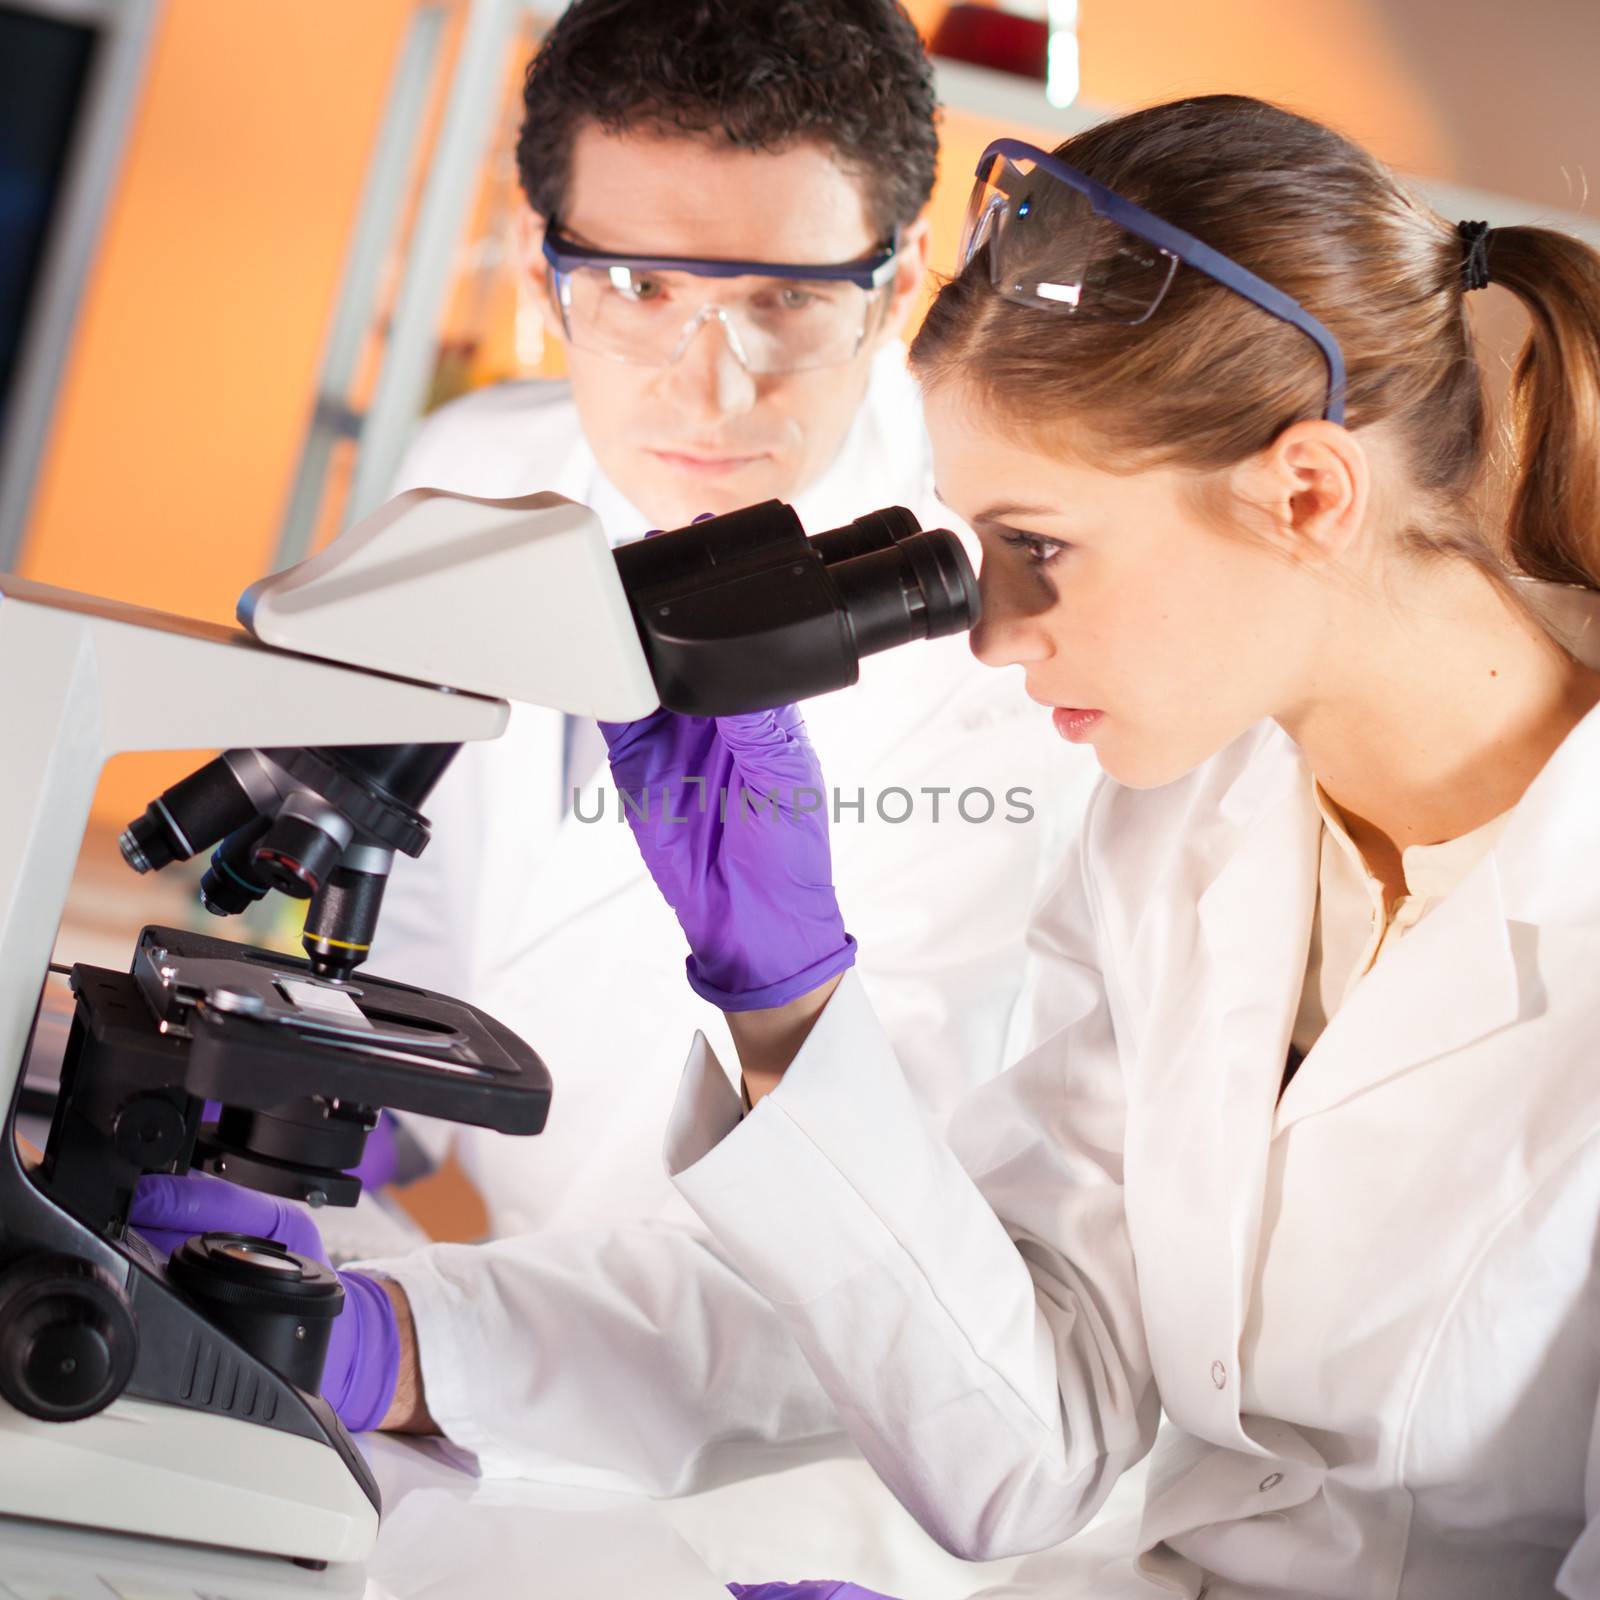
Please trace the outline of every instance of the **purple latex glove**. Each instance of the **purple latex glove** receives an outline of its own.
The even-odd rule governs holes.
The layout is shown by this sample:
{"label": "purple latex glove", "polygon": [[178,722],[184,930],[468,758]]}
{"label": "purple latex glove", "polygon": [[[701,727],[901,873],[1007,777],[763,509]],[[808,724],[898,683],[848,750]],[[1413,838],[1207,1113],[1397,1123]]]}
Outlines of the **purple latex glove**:
{"label": "purple latex glove", "polygon": [[892,1600],[888,1597],[854,1584],[827,1580],[808,1580],[795,1583],[772,1583],[753,1585],[729,1584],[728,1589],[739,1600]]}
{"label": "purple latex glove", "polygon": [[799,711],[795,706],[710,720],[661,710],[632,723],[599,723],[610,750],[612,772],[645,863],[689,939],[688,979],[695,992],[727,1012],[781,1006],[848,968],[855,961],[856,942],[845,932],[831,879],[825,786]]}
{"label": "purple latex glove", "polygon": [[[167,1256],[191,1236],[208,1232],[231,1232],[271,1239],[297,1253],[330,1266],[316,1223],[301,1209],[285,1201],[202,1174],[191,1173],[184,1176],[150,1175],[139,1180],[128,1221],[154,1248]],[[378,1427],[390,1407],[398,1380],[400,1353],[396,1315],[386,1292],[376,1280],[358,1272],[337,1272],[345,1293],[344,1306],[333,1322],[321,1385],[321,1392],[350,1432],[362,1432]]]}
{"label": "purple latex glove", "polygon": [[397,1122],[386,1109],[380,1113],[376,1126],[366,1137],[361,1161],[348,1171],[362,1182],[364,1189],[375,1191],[384,1187],[393,1181],[398,1169],[399,1157],[396,1135]]}

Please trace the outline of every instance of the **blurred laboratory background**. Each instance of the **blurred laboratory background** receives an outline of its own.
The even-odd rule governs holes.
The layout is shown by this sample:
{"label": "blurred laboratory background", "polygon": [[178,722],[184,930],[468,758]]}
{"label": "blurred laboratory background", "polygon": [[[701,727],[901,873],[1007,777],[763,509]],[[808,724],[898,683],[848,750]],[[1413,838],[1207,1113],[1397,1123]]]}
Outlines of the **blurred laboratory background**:
{"label": "blurred laboratory background", "polygon": [[[516,375],[560,373],[513,270],[508,231],[519,202],[513,158],[523,68],[559,6],[492,0],[0,0],[0,568],[46,583],[225,623],[246,583],[311,551],[381,501],[415,420],[452,395]],[[1337,125],[1412,175],[1452,217],[1547,221],[1600,238],[1589,182],[1600,177],[1600,2],[1587,0],[1031,0],[995,5],[908,1],[935,54],[944,114],[942,176],[934,201],[935,266],[948,264],[976,153],[1000,131],[1048,144],[1107,114],[1187,92],[1240,91],[1275,99]],[[120,865],[114,835],[159,790],[196,764],[191,753],[120,757],[105,772],[58,951],[62,957],[120,965],[140,924],[203,921],[184,881],[137,880]],[[1515,329],[1495,290],[1478,313],[1508,348]],[[472,1216],[444,1209],[429,1224],[470,1235]]]}

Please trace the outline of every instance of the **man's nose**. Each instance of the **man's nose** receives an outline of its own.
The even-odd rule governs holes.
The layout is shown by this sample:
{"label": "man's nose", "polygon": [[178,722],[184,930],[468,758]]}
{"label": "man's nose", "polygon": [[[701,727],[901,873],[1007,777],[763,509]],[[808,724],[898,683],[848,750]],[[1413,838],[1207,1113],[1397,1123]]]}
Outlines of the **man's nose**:
{"label": "man's nose", "polygon": [[674,396],[694,420],[716,421],[748,411],[757,399],[757,384],[742,362],[732,342],[734,336],[720,311],[708,307],[699,317],[677,359],[667,368],[668,382]]}

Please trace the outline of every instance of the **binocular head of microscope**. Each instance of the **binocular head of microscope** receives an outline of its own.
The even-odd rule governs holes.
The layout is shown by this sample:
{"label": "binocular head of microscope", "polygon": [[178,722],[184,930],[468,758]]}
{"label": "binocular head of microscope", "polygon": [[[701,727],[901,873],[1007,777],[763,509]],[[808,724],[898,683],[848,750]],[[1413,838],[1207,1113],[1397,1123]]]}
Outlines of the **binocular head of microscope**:
{"label": "binocular head of microscope", "polygon": [[[224,918],[276,891],[308,903],[299,957],[170,927],[145,927],[126,972],[79,963],[69,971],[75,1006],[42,1166],[24,1176],[13,1160],[14,1089],[0,1169],[0,1406],[33,1420],[84,1428],[115,1402],[165,1408],[156,1416],[226,1418],[332,1452],[342,1466],[332,1487],[314,1459],[304,1475],[308,1503],[355,1491],[353,1516],[378,1497],[369,1471],[318,1392],[323,1352],[343,1293],[333,1273],[266,1240],[210,1235],[190,1240],[165,1262],[126,1223],[140,1177],[193,1170],[313,1206],[355,1204],[363,1145],[385,1107],[526,1136],[544,1128],[551,1076],[532,1047],[470,1003],[371,975],[364,969],[395,854],[418,856],[428,843],[427,798],[466,738],[503,726],[504,698],[620,721],[664,708],[704,717],[763,709],[854,683],[861,657],[908,641],[965,631],[978,617],[977,584],[959,540],[895,507],[809,538],[791,508],[774,501],[612,549],[591,514],[552,495],[495,503],[420,491],[400,497],[313,558],[246,591],[239,614],[250,634],[196,644],[193,624],[94,601],[95,659],[113,674],[118,650],[140,659],[182,634],[189,653],[168,674],[257,672],[258,687],[230,701],[223,681],[210,724],[172,728],[173,747],[214,746],[233,705],[250,728],[338,727],[346,739],[402,737],[407,713],[392,696],[415,695],[422,743],[239,744],[165,791],[121,835],[124,859],[142,873],[213,851],[199,891],[205,909]],[[86,815],[100,760],[117,746],[114,732],[65,793],[58,750],[35,791],[39,817],[53,804]],[[252,1547],[323,1561],[352,1545],[304,1533],[254,1536]],[[264,687],[308,673],[292,715],[244,715]],[[72,605],[25,596],[64,631]],[[121,700],[107,687],[89,710],[105,725]],[[84,1446],[86,1463],[116,1451],[94,1438]],[[208,1461],[214,1494],[233,1469]],[[0,609],[0,651],[14,595]]]}

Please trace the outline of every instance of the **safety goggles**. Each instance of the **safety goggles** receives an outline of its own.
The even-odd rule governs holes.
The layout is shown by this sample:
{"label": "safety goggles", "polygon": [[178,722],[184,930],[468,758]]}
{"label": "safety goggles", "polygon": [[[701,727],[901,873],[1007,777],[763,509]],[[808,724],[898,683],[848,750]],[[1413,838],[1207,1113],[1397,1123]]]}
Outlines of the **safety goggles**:
{"label": "safety goggles", "polygon": [[958,250],[958,268],[964,268],[983,246],[988,246],[991,284],[1003,298],[1081,320],[1137,325],[1147,320],[1160,304],[1182,263],[1197,269],[1271,315],[1299,329],[1319,347],[1329,370],[1323,418],[1343,423],[1346,378],[1342,351],[1331,333],[1292,298],[1222,254],[1047,153],[1021,141],[1003,138],[990,144],[979,161]]}
{"label": "safety goggles", "polygon": [[844,363],[852,359],[881,320],[895,273],[898,240],[891,241],[869,257],[839,265],[784,264],[685,257],[624,255],[589,249],[562,235],[553,222],[544,239],[543,252],[566,337],[574,346],[632,364],[656,366],[676,363],[705,324],[716,322],[736,358],[753,375],[769,375]]}

